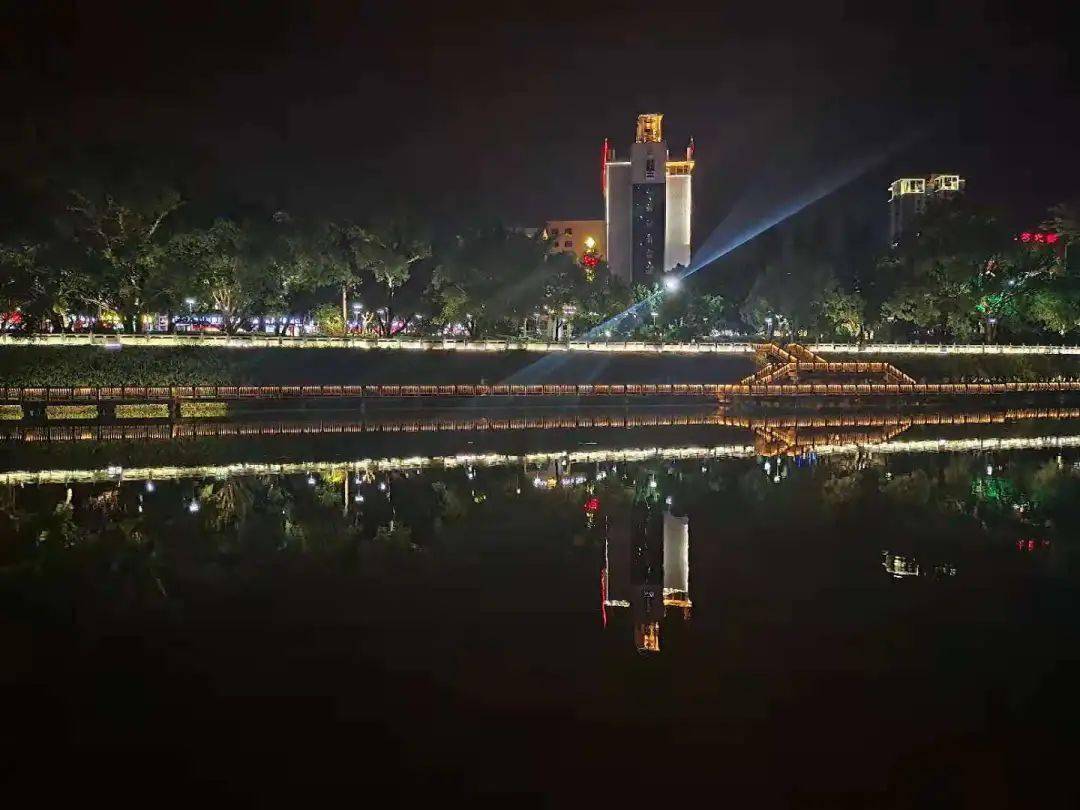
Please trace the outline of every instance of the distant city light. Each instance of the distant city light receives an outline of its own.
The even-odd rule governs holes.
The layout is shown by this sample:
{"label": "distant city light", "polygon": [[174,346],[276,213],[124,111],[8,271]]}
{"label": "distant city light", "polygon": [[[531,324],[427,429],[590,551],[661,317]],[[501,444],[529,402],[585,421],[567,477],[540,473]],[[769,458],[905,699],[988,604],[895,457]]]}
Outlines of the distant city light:
{"label": "distant city light", "polygon": [[194,514],[200,511],[201,505],[197,499],[192,499],[188,505],[188,512]]}
{"label": "distant city light", "polygon": [[146,492],[154,492],[156,488],[155,484],[152,480],[148,480],[145,485]]}

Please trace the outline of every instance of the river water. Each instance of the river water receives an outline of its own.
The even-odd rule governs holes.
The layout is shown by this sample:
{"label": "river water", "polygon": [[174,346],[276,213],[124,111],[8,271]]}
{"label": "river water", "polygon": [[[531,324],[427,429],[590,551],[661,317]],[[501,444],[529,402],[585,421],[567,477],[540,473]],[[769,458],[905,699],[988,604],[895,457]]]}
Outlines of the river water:
{"label": "river water", "polygon": [[0,595],[3,603],[5,771],[13,791],[40,797],[71,790],[158,805],[224,798],[253,805],[375,798],[397,805],[472,796],[524,805],[691,800],[703,792],[760,806],[1029,806],[1039,797],[1073,795],[1069,762],[1077,747],[1077,643],[1080,639],[1080,414],[1066,409],[743,415],[693,408],[349,413],[280,417],[178,433],[147,427],[106,435],[84,428],[27,436],[10,430],[0,473]]}

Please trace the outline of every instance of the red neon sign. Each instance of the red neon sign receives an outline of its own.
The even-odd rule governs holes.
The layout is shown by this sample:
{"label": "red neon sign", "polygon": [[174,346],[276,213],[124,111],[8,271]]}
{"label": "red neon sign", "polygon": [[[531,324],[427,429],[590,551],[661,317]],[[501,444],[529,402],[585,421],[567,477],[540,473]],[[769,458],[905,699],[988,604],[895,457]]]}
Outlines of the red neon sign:
{"label": "red neon sign", "polygon": [[1054,233],[1032,232],[1022,232],[1018,238],[1022,243],[1035,244],[1045,244],[1050,245],[1058,243],[1060,239],[1060,234]]}

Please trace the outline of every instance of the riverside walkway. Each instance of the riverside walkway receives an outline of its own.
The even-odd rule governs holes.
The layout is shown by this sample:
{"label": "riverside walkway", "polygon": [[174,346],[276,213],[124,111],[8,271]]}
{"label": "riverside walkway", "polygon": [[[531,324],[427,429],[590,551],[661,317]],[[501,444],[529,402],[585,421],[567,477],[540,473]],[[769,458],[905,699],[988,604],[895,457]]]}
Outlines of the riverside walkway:
{"label": "riverside walkway", "polygon": [[[586,352],[622,354],[706,354],[735,355],[754,354],[759,344],[752,341],[735,342],[706,340],[663,343],[609,340],[554,342],[519,339],[481,339],[477,340],[303,336],[239,335],[118,334],[57,333],[25,336],[0,335],[0,347],[50,346],[55,347],[94,346],[117,349],[125,347],[188,347],[250,349],[274,348],[379,350],[412,352],[449,351],[466,354],[473,353],[523,352],[547,354]],[[864,343],[806,343],[806,348],[814,352],[830,354],[951,355],[1055,355],[1080,356],[1080,345],[1060,345]]]}

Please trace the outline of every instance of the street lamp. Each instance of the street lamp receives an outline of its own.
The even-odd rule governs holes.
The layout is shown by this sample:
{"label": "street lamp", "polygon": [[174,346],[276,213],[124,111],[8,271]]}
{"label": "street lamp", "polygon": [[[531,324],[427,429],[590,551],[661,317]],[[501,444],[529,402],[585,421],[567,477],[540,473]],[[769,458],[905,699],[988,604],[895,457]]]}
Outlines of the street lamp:
{"label": "street lamp", "polygon": [[664,287],[670,292],[675,292],[680,288],[681,284],[680,279],[676,276],[670,275],[664,278]]}

